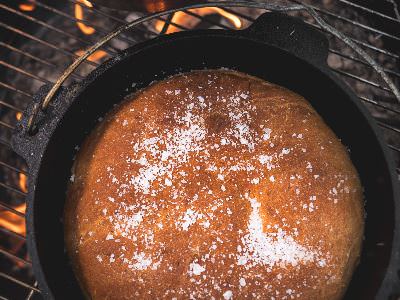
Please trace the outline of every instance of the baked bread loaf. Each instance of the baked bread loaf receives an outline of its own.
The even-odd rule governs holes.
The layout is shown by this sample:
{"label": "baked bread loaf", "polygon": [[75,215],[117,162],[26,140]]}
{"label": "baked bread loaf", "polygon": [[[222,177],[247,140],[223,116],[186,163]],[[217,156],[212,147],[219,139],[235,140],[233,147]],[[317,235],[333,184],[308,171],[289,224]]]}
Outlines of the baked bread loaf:
{"label": "baked bread loaf", "polygon": [[65,207],[65,241],[77,278],[90,299],[243,299],[338,299],[343,296],[359,258],[363,231],[363,214],[362,191],[358,176],[345,148],[307,101],[287,89],[235,71],[209,70],[177,75],[153,84],[130,97],[106,116],[88,137],[77,154]]}

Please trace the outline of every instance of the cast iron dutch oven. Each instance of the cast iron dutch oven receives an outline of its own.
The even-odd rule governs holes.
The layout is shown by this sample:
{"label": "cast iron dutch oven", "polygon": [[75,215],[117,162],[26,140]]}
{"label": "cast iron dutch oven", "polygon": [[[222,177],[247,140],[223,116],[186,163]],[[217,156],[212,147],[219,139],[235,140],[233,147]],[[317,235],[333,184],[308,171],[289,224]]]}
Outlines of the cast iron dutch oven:
{"label": "cast iron dutch oven", "polygon": [[[65,198],[76,146],[80,144],[102,116],[131,93],[155,81],[177,73],[198,69],[229,68],[253,75],[283,86],[305,97],[313,106],[350,151],[351,158],[359,173],[365,192],[366,228],[361,260],[345,296],[349,299],[392,298],[399,292],[398,270],[399,262],[399,193],[392,162],[379,130],[372,118],[348,86],[340,81],[327,66],[328,42],[325,36],[300,20],[277,13],[265,13],[252,26],[242,31],[210,30],[184,32],[159,37],[130,48],[104,63],[81,82],[59,91],[50,107],[37,118],[37,131],[33,136],[27,133],[27,121],[33,106],[29,106],[15,133],[13,144],[14,150],[25,159],[29,167],[29,184],[27,216],[27,231],[28,247],[34,271],[43,295],[47,299],[82,299],[82,293],[77,283],[65,250],[62,218]],[[49,87],[43,87],[33,101],[41,101]]]}

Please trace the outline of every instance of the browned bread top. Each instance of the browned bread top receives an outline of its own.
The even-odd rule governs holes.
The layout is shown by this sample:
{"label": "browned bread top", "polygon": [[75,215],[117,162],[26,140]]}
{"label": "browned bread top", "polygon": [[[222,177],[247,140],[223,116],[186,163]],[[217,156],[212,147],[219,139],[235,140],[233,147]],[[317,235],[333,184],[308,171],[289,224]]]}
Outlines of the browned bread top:
{"label": "browned bread top", "polygon": [[138,92],[107,115],[86,140],[77,155],[65,208],[65,242],[77,276],[88,297],[95,299],[155,299],[159,298],[198,299],[203,298],[228,299],[232,298],[285,299],[336,299],[342,296],[358,260],[363,230],[362,191],[358,177],[345,148],[314,110],[302,97],[284,88],[238,72],[222,70],[208,70],[177,75],[156,83]]}

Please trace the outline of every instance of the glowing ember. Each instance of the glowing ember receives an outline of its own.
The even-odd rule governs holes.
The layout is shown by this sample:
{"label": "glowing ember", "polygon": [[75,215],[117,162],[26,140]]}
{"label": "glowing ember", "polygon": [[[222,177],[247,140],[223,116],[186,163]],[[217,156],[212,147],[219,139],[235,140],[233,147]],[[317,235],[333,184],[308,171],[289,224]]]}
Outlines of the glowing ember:
{"label": "glowing ember", "polygon": [[146,1],[145,3],[146,11],[152,13],[166,10],[169,7],[167,7],[165,2],[163,1]]}
{"label": "glowing ember", "polygon": [[[21,216],[17,215],[10,211],[1,211],[0,214],[0,226],[14,232],[22,235],[25,236],[26,234],[25,218]],[[24,213],[25,213],[26,208],[26,204],[24,203],[20,205],[16,206],[18,207],[13,208],[19,212]]]}
{"label": "glowing ember", "polygon": [[[106,56],[107,56],[107,54],[106,52],[101,50],[98,50],[95,52],[87,58],[88,60],[93,62],[97,62]],[[83,50],[79,50],[74,53],[79,56],[83,55],[85,51]]]}
{"label": "glowing ember", "polygon": [[22,191],[26,193],[28,191],[27,188],[27,176],[25,174],[21,173],[19,173],[19,186],[21,190]]}
{"label": "glowing ember", "polygon": [[[86,25],[81,22],[76,22],[77,25],[82,32],[87,35],[91,35],[91,34],[95,33],[96,30],[92,27]],[[79,4],[75,4],[75,15],[76,19],[81,20],[83,20],[83,9],[81,5]],[[86,6],[90,8],[94,6],[88,1],[86,0],[78,0],[77,2],[81,3]]]}
{"label": "glowing ember", "polygon": [[20,10],[29,12],[34,10],[36,7],[35,3],[33,1],[29,1],[31,2],[22,3],[18,6]]}
{"label": "glowing ember", "polygon": [[[240,18],[233,14],[226,11],[226,10],[216,7],[207,7],[203,8],[192,9],[188,11],[198,15],[203,16],[216,13],[219,14],[228,20],[236,29],[241,29],[242,25]],[[171,21],[176,24],[186,27],[192,28],[196,26],[200,21],[200,19],[187,14],[181,11],[177,11],[174,15]],[[161,32],[164,25],[164,21],[158,20],[155,25],[156,31]],[[177,26],[170,25],[166,33],[171,33],[176,32],[181,30]]]}
{"label": "glowing ember", "polygon": [[16,114],[16,118],[18,121],[21,120],[22,116],[22,113],[21,112],[17,112]]}

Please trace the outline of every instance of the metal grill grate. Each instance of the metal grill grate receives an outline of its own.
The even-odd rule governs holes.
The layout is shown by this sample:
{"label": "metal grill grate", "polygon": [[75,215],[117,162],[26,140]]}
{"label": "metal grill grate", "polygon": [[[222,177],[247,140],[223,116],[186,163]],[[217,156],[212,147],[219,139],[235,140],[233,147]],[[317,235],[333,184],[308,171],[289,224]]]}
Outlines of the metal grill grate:
{"label": "metal grill grate", "polygon": [[[23,162],[11,151],[10,142],[12,131],[24,108],[41,85],[55,83],[67,66],[84,53],[84,49],[96,43],[104,36],[119,26],[128,24],[135,20],[142,20],[131,30],[126,30],[102,46],[69,75],[64,84],[80,80],[103,61],[119,51],[137,43],[174,30],[190,30],[193,24],[183,24],[177,21],[176,15],[191,18],[197,27],[235,29],[234,25],[221,16],[216,19],[214,14],[202,15],[201,11],[184,9],[165,15],[142,19],[142,13],[119,12],[97,7],[89,7],[86,0],[62,0],[55,3],[44,0],[38,0],[34,2],[0,2],[2,39],[0,43],[2,75],[0,79],[0,219],[6,215],[21,226],[17,228],[4,226],[0,221],[0,282],[10,286],[10,294],[0,294],[0,299],[20,298],[41,299],[40,292],[34,279],[24,245],[25,239],[23,224],[24,211],[18,207],[23,206],[26,192],[25,183],[28,172]],[[396,52],[400,39],[400,34],[390,28],[400,26],[400,17],[395,1],[385,0],[381,10],[346,0],[318,1],[304,1],[307,8],[296,1],[264,1],[269,4],[262,8],[260,4],[241,7],[224,2],[224,11],[238,17],[245,26],[251,24],[257,16],[266,10],[285,11],[289,14],[298,16],[326,33],[330,40],[329,66],[354,88],[360,99],[372,113],[385,134],[388,146],[392,150],[398,167],[400,152],[400,98],[396,96],[396,87],[400,80],[400,57]],[[320,17],[349,37],[345,40],[328,28],[318,23]],[[354,42],[375,61],[377,66],[352,48]],[[389,79],[396,85],[388,85],[384,78]],[[84,34],[85,29],[93,33]]]}

